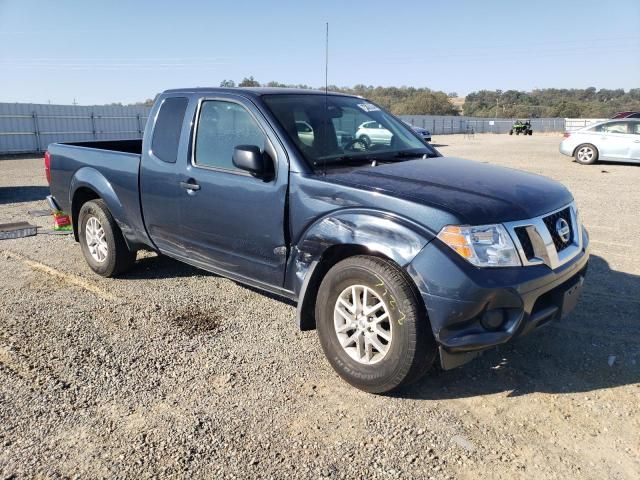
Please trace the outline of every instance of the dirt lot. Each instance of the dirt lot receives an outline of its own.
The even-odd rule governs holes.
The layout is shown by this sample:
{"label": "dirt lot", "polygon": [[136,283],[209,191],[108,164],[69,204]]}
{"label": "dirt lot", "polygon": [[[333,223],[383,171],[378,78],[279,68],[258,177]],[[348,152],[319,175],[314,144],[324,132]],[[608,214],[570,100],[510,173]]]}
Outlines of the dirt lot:
{"label": "dirt lot", "polygon": [[[343,384],[325,360],[314,332],[300,333],[294,323],[294,306],[205,272],[150,254],[140,257],[136,268],[120,280],[103,279],[91,273],[71,237],[43,235],[24,239],[0,241],[0,478],[116,478],[180,477],[215,478],[594,478],[640,478],[640,250],[636,250],[640,226],[640,166],[614,165],[579,166],[557,152],[558,136],[519,137],[478,135],[471,140],[458,135],[434,138],[444,153],[541,173],[565,183],[573,192],[591,234],[592,262],[581,304],[570,317],[505,347],[484,354],[472,364],[450,372],[435,371],[416,386],[390,397],[368,395]],[[0,160],[0,222],[28,220],[44,227],[52,225],[49,217],[29,217],[26,211],[43,207],[47,190],[40,159]]]}

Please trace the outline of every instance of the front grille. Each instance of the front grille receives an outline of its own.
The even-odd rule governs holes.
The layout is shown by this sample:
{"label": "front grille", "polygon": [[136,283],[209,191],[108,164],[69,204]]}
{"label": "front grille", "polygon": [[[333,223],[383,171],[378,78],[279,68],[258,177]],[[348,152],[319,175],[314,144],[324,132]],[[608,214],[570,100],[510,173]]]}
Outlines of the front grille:
{"label": "front grille", "polygon": [[527,259],[530,260],[534,257],[534,248],[528,233],[526,227],[518,227],[514,229],[517,236],[522,247],[524,253]]}
{"label": "front grille", "polygon": [[[553,240],[557,252],[559,252],[570,246],[574,239],[574,235],[573,226],[571,220],[570,209],[569,207],[565,209],[543,218],[543,220]],[[570,231],[570,239],[565,243],[560,237],[556,228],[556,223],[561,217],[568,223]]]}

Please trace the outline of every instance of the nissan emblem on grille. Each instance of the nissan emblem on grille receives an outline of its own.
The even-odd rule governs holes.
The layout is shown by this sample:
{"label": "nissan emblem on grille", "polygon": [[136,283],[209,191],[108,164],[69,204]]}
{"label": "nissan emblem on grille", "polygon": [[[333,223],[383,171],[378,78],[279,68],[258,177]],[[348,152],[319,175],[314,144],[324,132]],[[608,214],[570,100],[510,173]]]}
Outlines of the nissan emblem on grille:
{"label": "nissan emblem on grille", "polygon": [[561,240],[566,244],[570,239],[571,235],[571,231],[568,222],[562,217],[557,220],[555,225],[557,233]]}

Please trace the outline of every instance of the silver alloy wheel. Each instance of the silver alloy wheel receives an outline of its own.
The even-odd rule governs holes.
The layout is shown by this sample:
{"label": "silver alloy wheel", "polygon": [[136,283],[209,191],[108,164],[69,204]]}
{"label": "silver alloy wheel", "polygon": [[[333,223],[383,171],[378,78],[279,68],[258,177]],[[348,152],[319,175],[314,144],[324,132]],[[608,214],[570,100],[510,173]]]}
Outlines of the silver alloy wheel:
{"label": "silver alloy wheel", "polygon": [[108,246],[106,241],[104,228],[96,217],[90,216],[86,222],[85,227],[85,238],[90,253],[94,260],[101,263],[107,259],[108,251]]}
{"label": "silver alloy wheel", "polygon": [[371,288],[363,285],[353,285],[344,289],[338,297],[334,309],[334,327],[339,343],[347,354],[357,362],[369,365],[374,364],[382,360],[390,350],[392,339],[393,328],[387,305]]}
{"label": "silver alloy wheel", "polygon": [[578,160],[583,161],[590,162],[593,158],[595,153],[593,149],[592,148],[587,146],[583,146],[577,151]]}

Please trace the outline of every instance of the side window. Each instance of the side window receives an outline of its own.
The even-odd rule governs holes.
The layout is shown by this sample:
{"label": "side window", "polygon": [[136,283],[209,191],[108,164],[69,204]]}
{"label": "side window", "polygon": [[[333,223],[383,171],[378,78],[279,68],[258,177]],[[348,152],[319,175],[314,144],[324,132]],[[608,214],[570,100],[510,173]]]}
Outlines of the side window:
{"label": "side window", "polygon": [[195,148],[195,161],[196,165],[213,167],[234,170],[239,170],[233,165],[232,158],[234,148],[239,145],[256,145],[264,152],[266,137],[249,112],[242,105],[232,102],[212,100],[203,102],[201,107],[197,130]]}
{"label": "side window", "polygon": [[188,100],[186,97],[169,97],[164,100],[159,111],[154,129],[151,148],[154,155],[164,162],[175,163],[177,157],[180,135]]}
{"label": "side window", "polygon": [[638,135],[640,135],[640,122],[632,122],[634,123],[630,123],[630,133]]}
{"label": "side window", "polygon": [[620,133],[624,134],[628,133],[627,122],[611,122],[599,126],[597,131],[605,133]]}

